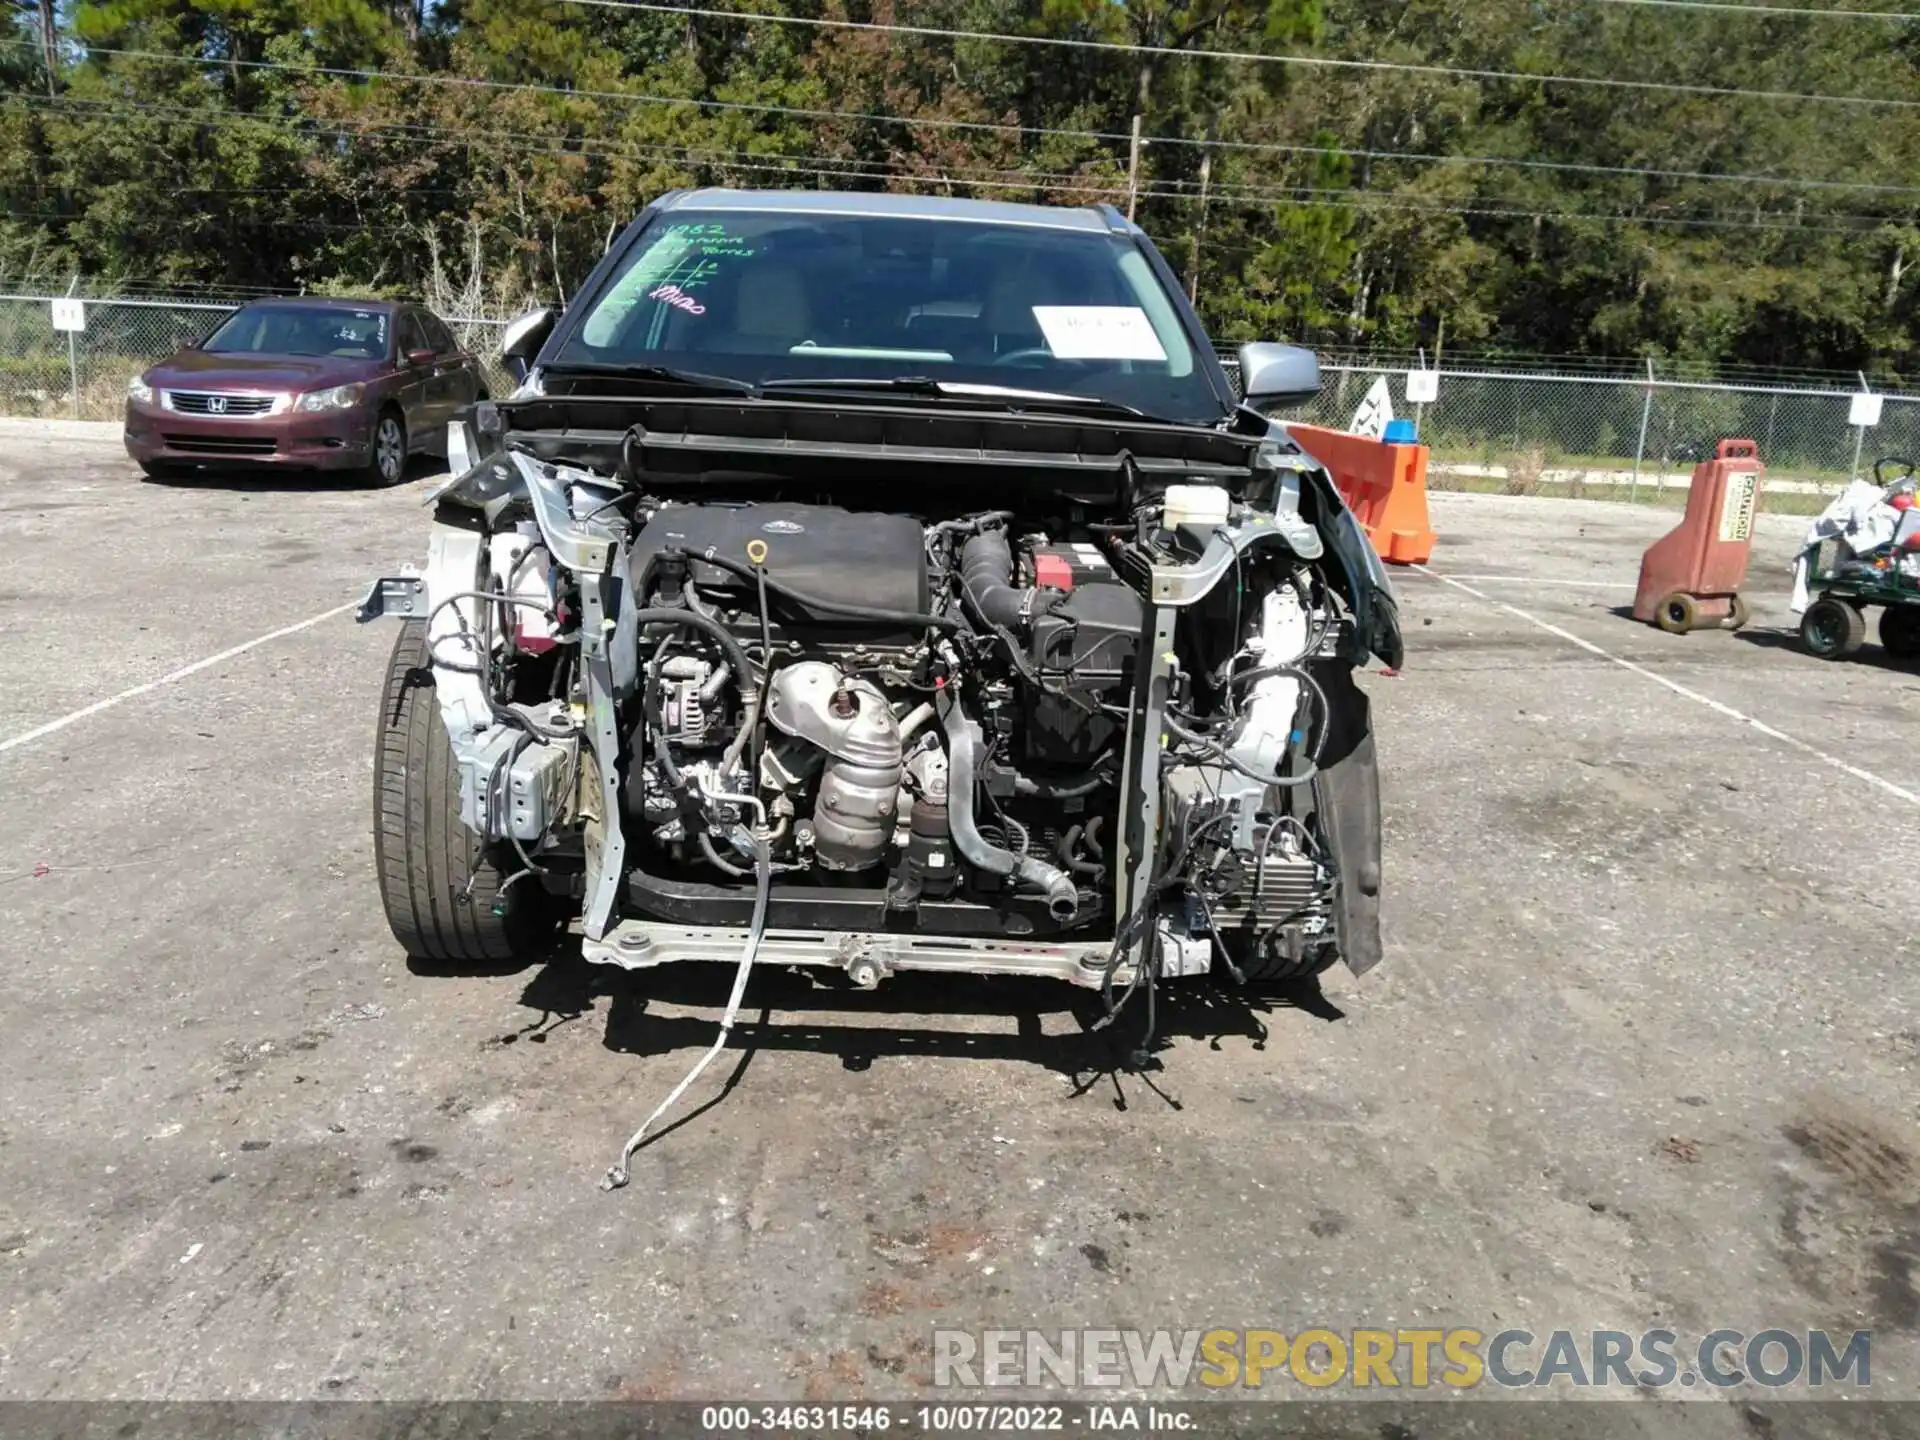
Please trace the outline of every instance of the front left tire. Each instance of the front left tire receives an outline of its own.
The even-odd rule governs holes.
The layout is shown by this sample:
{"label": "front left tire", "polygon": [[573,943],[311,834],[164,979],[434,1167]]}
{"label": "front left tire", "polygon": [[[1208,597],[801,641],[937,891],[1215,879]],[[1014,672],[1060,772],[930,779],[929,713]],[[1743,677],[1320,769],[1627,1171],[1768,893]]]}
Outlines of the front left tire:
{"label": "front left tire", "polygon": [[507,883],[519,866],[512,852],[479,840],[460,820],[460,775],[437,703],[424,621],[403,621],[388,662],[376,735],[373,811],[376,876],[387,920],[394,937],[413,958],[440,964],[518,965],[541,958],[558,928],[558,908],[531,873]]}
{"label": "front left tire", "polygon": [[376,419],[371,444],[371,454],[365,472],[366,482],[373,487],[388,488],[399,485],[404,480],[409,452],[408,436],[404,418],[397,409],[390,407],[382,410]]}

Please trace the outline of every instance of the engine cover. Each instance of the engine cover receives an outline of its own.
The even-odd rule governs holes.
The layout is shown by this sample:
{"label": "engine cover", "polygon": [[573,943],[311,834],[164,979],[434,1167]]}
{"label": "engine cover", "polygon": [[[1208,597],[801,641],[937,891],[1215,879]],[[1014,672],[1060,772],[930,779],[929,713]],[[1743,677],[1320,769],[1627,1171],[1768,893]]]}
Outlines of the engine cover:
{"label": "engine cover", "polygon": [[[921,523],[910,516],[781,502],[743,505],[676,505],[663,508],[633,539],[629,574],[642,594],[649,569],[664,550],[681,549],[696,557],[707,550],[740,563],[751,564],[746,548],[752,540],[766,545],[764,562],[769,578],[800,592],[863,607],[919,613],[929,610],[929,584]],[[691,574],[703,593],[734,597],[752,609],[752,585],[734,574],[695,560]],[[846,617],[824,615],[807,617],[829,626],[846,626]]]}

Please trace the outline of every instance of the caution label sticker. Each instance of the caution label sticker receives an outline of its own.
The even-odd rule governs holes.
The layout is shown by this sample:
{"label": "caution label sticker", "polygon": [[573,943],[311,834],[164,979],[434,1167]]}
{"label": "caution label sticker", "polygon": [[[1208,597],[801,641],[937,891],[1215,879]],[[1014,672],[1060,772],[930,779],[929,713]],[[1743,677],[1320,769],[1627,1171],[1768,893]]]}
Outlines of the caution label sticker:
{"label": "caution label sticker", "polygon": [[1735,472],[1729,476],[1726,484],[1720,518],[1718,536],[1720,542],[1745,542],[1751,539],[1757,495],[1757,474],[1750,472]]}

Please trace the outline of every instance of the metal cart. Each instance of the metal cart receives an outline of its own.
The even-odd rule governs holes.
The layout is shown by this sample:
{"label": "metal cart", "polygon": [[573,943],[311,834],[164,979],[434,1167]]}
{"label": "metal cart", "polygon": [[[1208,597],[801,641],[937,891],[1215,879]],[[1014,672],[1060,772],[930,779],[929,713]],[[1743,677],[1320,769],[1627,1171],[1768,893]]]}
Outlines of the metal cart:
{"label": "metal cart", "polygon": [[[1853,554],[1841,541],[1829,539],[1808,547],[1808,586],[1818,594],[1802,615],[1799,635],[1810,653],[1825,659],[1845,659],[1858,651],[1867,637],[1869,607],[1881,607],[1879,626],[1881,647],[1891,655],[1905,659],[1920,657],[1920,573],[1920,549],[1911,548],[1907,542],[1920,531],[1920,506],[1905,511],[1892,543],[1862,556]],[[1916,467],[1912,461],[1885,458],[1874,466],[1875,481],[1891,494],[1914,489]],[[1904,474],[1889,483],[1884,476],[1884,466],[1904,466]]]}

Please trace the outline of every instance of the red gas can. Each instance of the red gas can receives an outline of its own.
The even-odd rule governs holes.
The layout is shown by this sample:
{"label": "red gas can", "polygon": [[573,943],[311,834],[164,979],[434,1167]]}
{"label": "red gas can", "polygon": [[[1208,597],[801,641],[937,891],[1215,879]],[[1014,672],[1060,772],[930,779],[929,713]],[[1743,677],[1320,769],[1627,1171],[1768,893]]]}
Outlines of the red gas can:
{"label": "red gas can", "polygon": [[1648,548],[1643,557],[1633,612],[1635,618],[1677,634],[1709,626],[1738,628],[1749,619],[1750,609],[1738,592],[1748,566],[1762,467],[1751,439],[1721,439],[1714,458],[1695,467],[1683,520],[1674,530]]}

